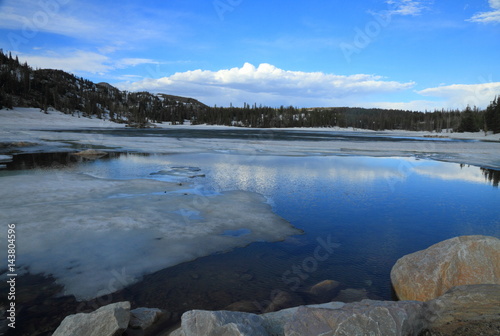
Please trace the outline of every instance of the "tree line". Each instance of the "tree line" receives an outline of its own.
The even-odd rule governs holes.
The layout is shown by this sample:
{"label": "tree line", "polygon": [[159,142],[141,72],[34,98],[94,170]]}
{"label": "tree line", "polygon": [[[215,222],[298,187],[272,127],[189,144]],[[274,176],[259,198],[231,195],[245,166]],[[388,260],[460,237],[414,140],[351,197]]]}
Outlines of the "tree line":
{"label": "tree line", "polygon": [[85,117],[107,119],[140,127],[152,122],[169,122],[173,124],[181,124],[187,120],[194,124],[226,125],[230,126],[264,128],[301,127],[351,127],[357,129],[384,130],[400,130],[441,132],[446,131],[463,132],[492,131],[500,134],[500,97],[496,97],[484,111],[471,106],[463,110],[442,110],[430,112],[418,112],[406,110],[344,107],[318,108],[299,108],[291,106],[282,106],[278,108],[245,103],[243,107],[209,107],[194,99],[163,94],[152,94],[148,92],[132,92],[122,91],[106,83],[95,83],[60,70],[44,69],[33,69],[27,63],[21,64],[17,58],[0,50],[0,107],[12,108],[14,106],[37,107],[46,113],[50,107],[65,113]]}

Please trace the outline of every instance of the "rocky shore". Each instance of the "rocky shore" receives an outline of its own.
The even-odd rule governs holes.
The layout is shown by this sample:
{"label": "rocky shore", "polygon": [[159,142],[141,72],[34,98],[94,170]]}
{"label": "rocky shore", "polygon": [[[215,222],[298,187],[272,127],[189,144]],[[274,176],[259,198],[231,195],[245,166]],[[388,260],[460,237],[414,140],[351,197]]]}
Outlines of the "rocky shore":
{"label": "rocky shore", "polygon": [[[139,308],[131,310],[129,302],[114,303],[87,314],[83,313],[67,316],[53,335],[94,336],[142,335],[179,336],[255,336],[374,335],[386,336],[395,335],[437,336],[454,335],[500,335],[500,239],[484,236],[464,236],[443,241],[428,248],[403,257],[397,261],[391,272],[391,280],[400,301],[387,301],[365,300],[350,303],[336,302],[290,308],[260,315],[233,311],[214,311],[192,310],[183,314],[180,327],[176,331],[161,330],[160,325],[169,313],[153,308]],[[335,285],[335,281],[327,280],[310,289],[320,295],[324,289]]]}

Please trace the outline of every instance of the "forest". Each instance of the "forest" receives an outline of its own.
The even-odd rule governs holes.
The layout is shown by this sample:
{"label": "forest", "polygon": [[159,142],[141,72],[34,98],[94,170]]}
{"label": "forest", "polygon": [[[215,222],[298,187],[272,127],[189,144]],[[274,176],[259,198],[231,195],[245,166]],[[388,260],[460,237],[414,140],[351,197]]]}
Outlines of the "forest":
{"label": "forest", "polygon": [[246,104],[242,107],[210,107],[194,99],[164,94],[154,94],[147,92],[132,92],[122,91],[106,83],[95,83],[60,70],[44,69],[33,69],[27,63],[21,64],[18,58],[0,51],[0,107],[12,108],[13,106],[38,108],[46,113],[50,107],[68,114],[83,117],[107,119],[137,127],[145,127],[150,123],[170,122],[175,125],[188,121],[192,124],[226,125],[240,127],[267,128],[298,127],[351,127],[357,129],[426,131],[433,132],[476,132],[480,131],[500,133],[500,97],[495,97],[488,107],[484,110],[469,106],[462,110],[440,110],[429,112],[420,112],[404,110],[346,107],[301,108],[290,106],[271,107]]}

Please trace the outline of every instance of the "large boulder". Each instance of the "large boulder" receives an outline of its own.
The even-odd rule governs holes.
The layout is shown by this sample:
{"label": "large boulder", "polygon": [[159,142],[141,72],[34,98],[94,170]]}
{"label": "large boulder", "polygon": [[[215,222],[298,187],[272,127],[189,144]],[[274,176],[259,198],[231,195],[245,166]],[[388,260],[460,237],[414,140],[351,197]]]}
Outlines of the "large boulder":
{"label": "large boulder", "polygon": [[263,326],[263,321],[261,317],[254,314],[237,312],[221,311],[213,311],[193,310],[187,312],[182,315],[181,328],[173,332],[171,335],[176,336],[252,336],[257,335],[266,336],[268,335]]}
{"label": "large boulder", "polygon": [[326,335],[330,336],[351,335],[395,336],[416,335],[425,327],[425,316],[422,302],[401,302],[365,300],[361,302],[347,304],[339,302],[333,302],[317,305],[295,307],[275,312],[258,315],[246,313],[223,311],[190,311],[183,314],[181,328],[173,332],[170,336],[309,336]]}
{"label": "large boulder", "polygon": [[130,302],[120,302],[102,307],[91,313],[81,313],[67,316],[62,322],[53,334],[52,336],[115,336],[122,335],[128,326],[130,317]]}
{"label": "large boulder", "polygon": [[440,296],[453,287],[462,285],[481,284],[500,284],[500,239],[486,236],[462,236],[443,241],[423,250],[405,256],[399,259],[391,270],[391,281],[396,293],[400,300],[410,300],[427,301]]}
{"label": "large boulder", "polygon": [[443,295],[424,304],[428,327],[428,329],[422,334],[427,335],[451,336],[466,335],[500,335],[500,285],[495,285],[487,284],[485,285],[472,285],[455,287]]}
{"label": "large boulder", "polygon": [[284,328],[285,332],[285,336],[315,336],[319,335],[332,336],[364,335],[381,336],[396,336],[417,335],[426,327],[423,309],[423,303],[414,301],[397,302],[364,300],[362,301],[347,304],[340,309],[333,310],[329,309],[313,308],[304,306],[299,308],[291,320],[286,323]]}

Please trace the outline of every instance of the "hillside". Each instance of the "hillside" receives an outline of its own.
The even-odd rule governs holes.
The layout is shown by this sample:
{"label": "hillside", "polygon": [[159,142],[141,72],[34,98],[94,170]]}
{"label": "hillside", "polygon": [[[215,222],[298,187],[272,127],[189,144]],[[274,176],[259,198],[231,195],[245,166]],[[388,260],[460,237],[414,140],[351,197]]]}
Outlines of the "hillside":
{"label": "hillside", "polygon": [[107,83],[95,83],[60,70],[46,69],[33,69],[27,64],[21,64],[18,59],[10,54],[6,55],[1,51],[0,56],[0,107],[34,107],[46,111],[50,107],[68,114],[89,117],[95,117],[121,123],[128,123],[135,126],[142,126],[149,122],[159,122],[168,121],[174,123],[181,123],[186,119],[192,119],[195,114],[203,113],[208,107],[195,99],[164,94],[155,95],[148,92],[130,92],[122,91]]}

